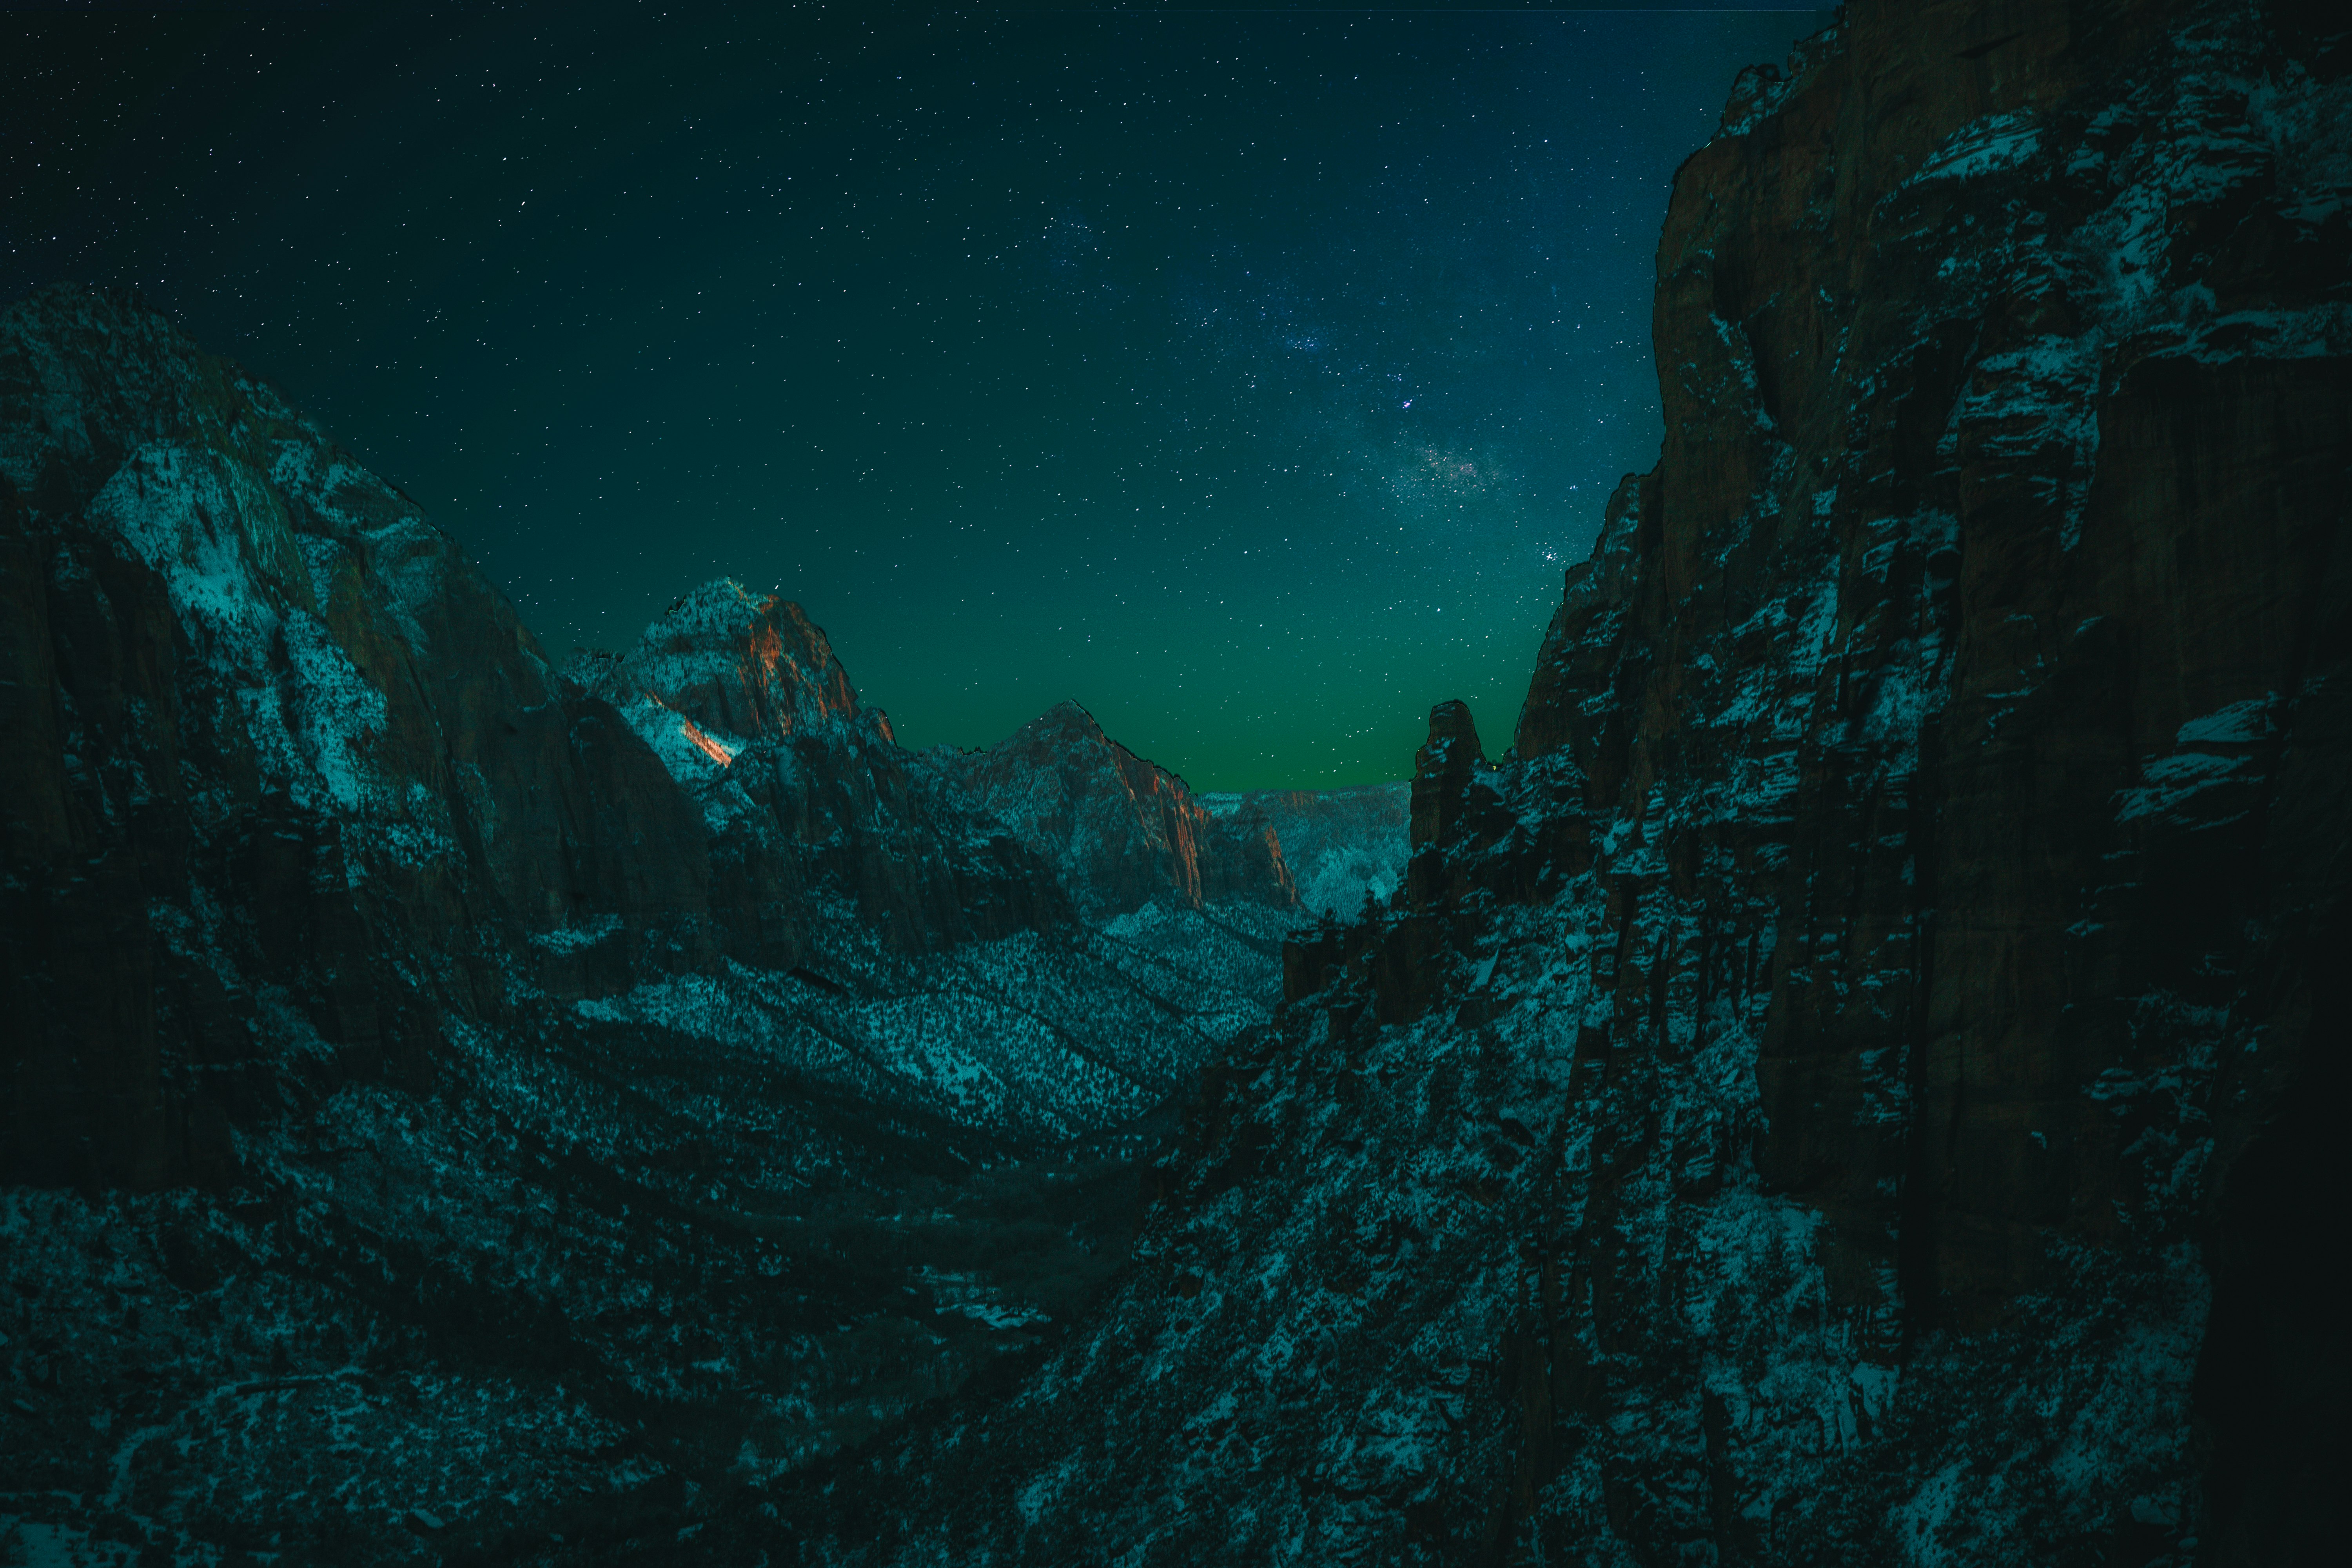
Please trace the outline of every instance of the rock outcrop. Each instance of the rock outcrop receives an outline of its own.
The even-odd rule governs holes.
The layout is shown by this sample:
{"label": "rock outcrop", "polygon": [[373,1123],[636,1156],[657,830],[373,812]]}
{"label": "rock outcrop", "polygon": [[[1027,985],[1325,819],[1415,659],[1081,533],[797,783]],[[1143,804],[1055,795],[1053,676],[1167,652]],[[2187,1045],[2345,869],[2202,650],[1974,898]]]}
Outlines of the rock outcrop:
{"label": "rock outcrop", "polygon": [[[4,981],[31,1026],[12,1033],[10,1110],[0,1173],[16,1180],[145,1187],[218,1170],[229,1125],[286,1102],[289,1074],[331,1081],[346,1071],[425,1081],[446,1016],[502,1016],[509,1004],[500,965],[536,934],[600,921],[631,931],[633,965],[694,966],[711,955],[701,826],[647,750],[600,702],[567,700],[513,612],[415,508],[304,425],[276,395],[193,350],[157,318],[104,296],[57,289],[11,309],[0,337],[0,548],[7,571],[12,744]],[[299,1070],[257,1047],[272,1009],[317,1045]]]}
{"label": "rock outcrop", "polygon": [[1659,251],[1655,339],[1667,438],[1656,469],[1624,480],[1546,637],[1509,762],[1488,766],[1465,711],[1440,707],[1412,792],[1414,856],[1396,907],[1290,946],[1285,1014],[1211,1072],[1129,1273],[1098,1316],[1016,1389],[968,1400],[790,1500],[803,1562],[2317,1563],[2332,1552],[2344,1361],[2315,1268],[2347,1194],[2321,1126],[2340,1103],[2351,742],[2352,93],[2339,38],[2304,7],[2149,2],[2093,8],[1854,5],[1780,71],[1743,77],[1719,132],[1680,170]]}

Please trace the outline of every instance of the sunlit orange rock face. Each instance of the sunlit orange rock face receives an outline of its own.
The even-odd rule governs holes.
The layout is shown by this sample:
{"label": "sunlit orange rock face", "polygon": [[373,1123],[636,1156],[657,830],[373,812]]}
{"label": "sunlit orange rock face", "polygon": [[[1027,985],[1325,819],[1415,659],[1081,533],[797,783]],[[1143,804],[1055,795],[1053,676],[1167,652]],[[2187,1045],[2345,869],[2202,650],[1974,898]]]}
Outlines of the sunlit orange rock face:
{"label": "sunlit orange rock face", "polygon": [[664,614],[624,660],[622,681],[651,693],[705,730],[748,738],[784,736],[813,723],[856,718],[860,709],[848,678],[824,633],[799,605],[772,594],[757,594],[731,579],[718,579],[688,595]]}
{"label": "sunlit orange rock face", "polygon": [[931,763],[898,747],[880,709],[862,705],[824,633],[797,605],[721,577],[690,592],[668,607],[627,652],[576,654],[564,673],[572,687],[609,702],[661,760],[705,817],[713,873],[710,913],[728,954],[741,962],[791,968],[806,956],[810,922],[831,919],[824,898],[838,891],[896,947],[922,952],[1067,921],[1068,908],[1053,879],[998,826],[971,819],[944,791]]}
{"label": "sunlit orange rock face", "polygon": [[1157,901],[1194,909],[1234,896],[1286,910],[1296,904],[1278,846],[1255,815],[1213,820],[1181,779],[1118,746],[1076,704],[1062,704],[996,747],[965,755],[900,749],[881,710],[861,704],[824,635],[798,605],[720,578],[680,598],[628,653],[576,656],[566,678],[622,713],[723,829],[712,835],[714,917],[733,956],[760,963],[796,963],[818,887],[839,887],[894,945],[924,951],[1082,919],[1107,920]]}

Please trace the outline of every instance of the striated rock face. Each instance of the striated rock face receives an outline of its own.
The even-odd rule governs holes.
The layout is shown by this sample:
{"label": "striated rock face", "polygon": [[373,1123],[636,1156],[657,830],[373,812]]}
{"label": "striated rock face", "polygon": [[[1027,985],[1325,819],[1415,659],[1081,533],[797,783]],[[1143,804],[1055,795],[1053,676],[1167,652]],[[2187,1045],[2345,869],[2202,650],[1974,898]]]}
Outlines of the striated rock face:
{"label": "striated rock face", "polygon": [[840,1562],[2317,1563],[2331,1552],[2346,1361],[2316,1270],[2347,1185],[2321,1126],[2340,1103],[2351,728],[2352,90],[2336,33],[2303,7],[2146,3],[2097,8],[1854,5],[1780,71],[1744,77],[1718,134],[1680,171],[1659,252],[1655,336],[1667,438],[1657,468],[1624,481],[1544,641],[1509,764],[1488,768],[1464,711],[1440,707],[1412,790],[1413,858],[1398,907],[1288,948],[1284,1016],[1212,1073],[1129,1273],[1098,1318],[1005,1396],[958,1402],[893,1446],[797,1499],[803,1560]]}
{"label": "striated rock face", "polygon": [[1360,913],[1367,899],[1384,903],[1401,884],[1410,847],[1408,826],[1409,783],[1399,783],[1312,791],[1269,790],[1206,794],[1198,798],[1213,817],[1262,817],[1275,834],[1306,911],[1349,919]]}
{"label": "striated rock face", "polygon": [[789,968],[803,944],[791,912],[814,885],[839,887],[893,947],[920,951],[1083,920],[1097,926],[1158,902],[1195,911],[1237,900],[1279,912],[1297,906],[1279,844],[1256,816],[1212,820],[1181,780],[1113,742],[1081,708],[1066,702],[988,752],[910,753],[898,747],[881,711],[860,708],[824,637],[799,607],[721,578],[673,605],[628,655],[580,655],[566,672],[578,686],[611,702],[701,805],[711,827],[715,916],[735,957]]}
{"label": "striated rock face", "polygon": [[1088,919],[1108,919],[1170,897],[1188,908],[1235,898],[1286,910],[1298,904],[1282,846],[1260,814],[1212,815],[1180,778],[1113,742],[1084,709],[1065,701],[990,750],[955,758],[944,764],[982,814],[1008,824],[1028,847],[1054,866]]}

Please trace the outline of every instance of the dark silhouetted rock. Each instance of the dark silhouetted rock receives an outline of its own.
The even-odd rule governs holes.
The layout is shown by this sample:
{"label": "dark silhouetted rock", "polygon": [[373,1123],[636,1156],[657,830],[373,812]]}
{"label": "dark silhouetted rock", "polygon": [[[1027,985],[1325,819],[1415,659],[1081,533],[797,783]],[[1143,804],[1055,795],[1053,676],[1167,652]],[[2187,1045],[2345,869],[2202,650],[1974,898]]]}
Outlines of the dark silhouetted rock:
{"label": "dark silhouetted rock", "polygon": [[28,747],[6,796],[12,826],[8,959],[15,991],[37,1026],[14,1035],[15,1115],[0,1170],[18,1178],[144,1186],[218,1170],[219,1127],[284,1105],[290,1084],[257,1041],[263,1010],[287,1008],[320,1043],[310,1075],[385,1071],[417,1079],[444,1012],[493,1019],[507,1009],[494,967],[530,934],[603,917],[628,923],[664,961],[690,964],[709,954],[698,830],[673,790],[630,801],[604,792],[659,774],[634,735],[612,726],[627,754],[577,767],[572,723],[528,633],[447,541],[262,387],[194,350],[156,318],[110,296],[58,288],[13,306],[0,323],[0,483],[6,485],[7,584]]}
{"label": "dark silhouetted rock", "polygon": [[2146,3],[2099,7],[1853,5],[1780,70],[1744,76],[1717,134],[1680,169],[1659,250],[1654,334],[1666,437],[1657,468],[1622,482],[1543,643],[1509,763],[1489,769],[1458,705],[1438,708],[1412,787],[1412,869],[1391,907],[1286,945],[1285,1013],[1207,1074],[1129,1273],[1096,1319],[1020,1385],[967,1400],[793,1496],[787,1515],[826,1563],[1322,1561],[1405,1563],[2321,1562],[2331,1550],[2346,1365],[2317,1271],[2347,1184],[2324,1131],[2342,1100],[2341,982],[2352,762],[2352,576],[2344,542],[2352,440],[2352,261],[2345,77],[2307,7]]}
{"label": "dark silhouetted rock", "polygon": [[954,1386],[1079,1310],[1123,1256],[1160,1109],[1237,1035],[1269,1022],[1287,906],[1234,901],[1236,877],[1278,887],[1279,856],[1185,867],[1206,910],[1170,898],[1095,928],[1075,919],[1062,873],[969,799],[940,761],[901,750],[799,608],[722,580],[682,599],[634,650],[552,671],[510,607],[404,495],[363,470],[278,398],[122,295],[53,288],[0,311],[0,1273],[10,1311],[0,1344],[0,1471],[46,1538],[117,1556],[176,1538],[328,1563],[509,1555],[522,1535],[584,1540],[667,1510],[814,1458]]}

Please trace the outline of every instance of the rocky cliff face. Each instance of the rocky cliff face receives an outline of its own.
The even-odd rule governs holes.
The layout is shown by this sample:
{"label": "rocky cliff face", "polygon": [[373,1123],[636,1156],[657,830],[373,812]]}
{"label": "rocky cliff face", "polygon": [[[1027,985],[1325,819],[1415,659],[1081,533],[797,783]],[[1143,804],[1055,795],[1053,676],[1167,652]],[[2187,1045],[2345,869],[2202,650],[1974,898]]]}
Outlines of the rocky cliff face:
{"label": "rocky cliff face", "polygon": [[2344,1365],[2308,1228],[2346,1197],[2320,1120],[2341,1102],[2352,590],[2344,531],[2352,405],[2352,100],[2339,38],[2304,8],[2150,3],[2093,7],[1854,5],[1780,71],[1744,77],[1718,134],[1680,171],[1659,252],[1655,338],[1668,437],[1657,468],[1620,487],[1591,560],[1570,573],[1507,760],[1490,765],[1465,710],[1440,708],[1412,791],[1413,857],[1398,907],[1290,948],[1283,1017],[1213,1072],[1129,1272],[1098,1318],[1006,1395],[964,1402],[794,1501],[804,1562],[2277,1563],[2327,1555]]}
{"label": "rocky cliff face", "polygon": [[1360,913],[1367,899],[1383,904],[1402,884],[1410,846],[1408,814],[1410,784],[1400,783],[1308,791],[1264,790],[1202,795],[1202,804],[1213,816],[1262,817],[1275,835],[1305,910],[1315,914],[1350,920]]}
{"label": "rocky cliff face", "polygon": [[1049,864],[1002,823],[942,787],[933,762],[898,748],[882,711],[861,708],[826,639],[799,606],[721,578],[674,604],[625,657],[590,653],[574,658],[566,674],[575,685],[609,701],[701,809],[712,857],[711,912],[730,958],[789,970],[806,955],[810,923],[839,917],[820,891],[848,900],[857,920],[895,950],[919,952],[1071,923],[1070,894],[1086,895],[1085,867]]}
{"label": "rocky cliff face", "polygon": [[992,749],[940,761],[984,816],[1010,824],[1027,847],[1055,866],[1089,919],[1111,919],[1166,899],[1192,909],[1236,898],[1284,910],[1298,904],[1282,846],[1262,816],[1247,812],[1211,815],[1181,778],[1118,746],[1076,703],[1065,701]]}
{"label": "rocky cliff face", "polygon": [[[11,750],[6,983],[37,1026],[16,1037],[5,1172],[21,1180],[146,1187],[217,1167],[231,1122],[284,1102],[291,1078],[385,1074],[422,1083],[447,1016],[501,1017],[510,1004],[510,961],[534,935],[605,919],[635,931],[632,965],[690,965],[708,960],[707,860],[693,817],[650,754],[601,703],[568,700],[512,612],[415,508],[310,429],[273,394],[193,351],[156,318],[96,296],[59,289],[11,309],[0,346],[0,545],[7,563]],[[304,1039],[300,1067],[257,1048],[278,1023]]]}
{"label": "rocky cliff face", "polygon": [[1271,847],[1237,874],[1154,861],[1161,900],[1090,926],[1092,861],[1042,858],[1013,825],[977,811],[945,763],[899,749],[799,608],[722,581],[688,595],[629,653],[558,670],[450,540],[284,403],[126,299],[58,288],[0,311],[0,975],[14,1022],[0,1037],[0,1552],[21,1514],[38,1543],[361,1562],[535,1550],[554,1534],[650,1517],[675,1540],[677,1508],[822,1455],[1027,1345],[1077,1310],[1125,1249],[1149,1115],[1237,1034],[1269,1020],[1291,900]]}

